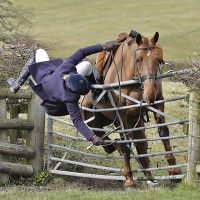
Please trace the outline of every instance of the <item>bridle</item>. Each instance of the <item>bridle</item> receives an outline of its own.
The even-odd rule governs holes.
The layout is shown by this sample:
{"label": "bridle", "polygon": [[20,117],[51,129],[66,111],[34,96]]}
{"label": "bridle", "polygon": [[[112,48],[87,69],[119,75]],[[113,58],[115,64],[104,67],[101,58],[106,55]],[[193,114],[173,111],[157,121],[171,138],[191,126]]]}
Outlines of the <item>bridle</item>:
{"label": "bridle", "polygon": [[[157,73],[159,70],[160,73],[160,66],[157,66],[158,70],[157,70],[156,69],[156,73],[150,73],[144,74],[142,77],[139,71],[139,66],[137,62],[136,52],[139,51],[145,50],[149,50],[149,51],[153,49],[160,48],[154,45],[148,45],[148,46],[136,48],[132,49],[134,50],[134,62],[133,60],[134,66],[134,74],[138,76],[132,78],[139,81],[139,82],[142,93],[143,94],[144,92],[144,84],[145,80],[150,80],[148,79],[157,80]],[[143,117],[144,122],[149,122],[149,119],[148,110],[144,109],[140,106],[140,111],[139,118]],[[145,119],[143,114],[142,116],[142,112],[145,112],[146,120]],[[144,100],[143,99],[143,95],[142,95],[141,104]]]}
{"label": "bridle", "polygon": [[[138,76],[133,78],[135,79],[139,79],[140,83],[144,83],[144,81],[150,79],[157,80],[157,72],[153,74],[152,73],[146,74],[142,76],[140,75],[137,62],[136,61],[136,52],[142,50],[150,50],[158,48],[160,48],[154,45],[149,45],[145,47],[141,47],[134,49],[134,55],[135,53],[134,60],[135,58],[134,63],[134,65],[135,73],[137,69],[137,72]],[[160,70],[160,67],[158,67],[158,70]]]}

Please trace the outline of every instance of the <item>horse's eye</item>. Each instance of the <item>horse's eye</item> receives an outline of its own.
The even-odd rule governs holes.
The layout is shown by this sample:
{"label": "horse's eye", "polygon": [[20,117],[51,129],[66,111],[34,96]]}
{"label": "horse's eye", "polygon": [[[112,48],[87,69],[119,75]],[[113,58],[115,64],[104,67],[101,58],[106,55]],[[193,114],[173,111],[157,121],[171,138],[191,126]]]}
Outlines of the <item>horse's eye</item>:
{"label": "horse's eye", "polygon": [[164,60],[162,59],[158,59],[157,64],[158,67],[164,64]]}
{"label": "horse's eye", "polygon": [[157,62],[157,67],[158,67],[162,64],[160,62]]}
{"label": "horse's eye", "polygon": [[163,59],[159,59],[158,61],[160,65],[164,64],[165,63]]}
{"label": "horse's eye", "polygon": [[140,63],[141,61],[141,59],[140,58],[136,58],[136,63]]}

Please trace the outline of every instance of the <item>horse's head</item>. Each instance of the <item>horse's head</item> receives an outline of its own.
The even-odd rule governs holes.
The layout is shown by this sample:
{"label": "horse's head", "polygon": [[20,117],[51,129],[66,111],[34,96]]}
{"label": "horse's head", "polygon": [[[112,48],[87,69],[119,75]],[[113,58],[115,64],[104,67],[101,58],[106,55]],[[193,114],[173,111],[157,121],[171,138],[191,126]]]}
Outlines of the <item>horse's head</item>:
{"label": "horse's head", "polygon": [[[114,55],[114,59],[108,72],[106,78],[104,82],[107,83],[111,83],[115,82],[131,80],[134,78],[138,78],[143,86],[143,99],[148,103],[153,103],[157,95],[161,85],[160,81],[157,80],[157,74],[160,74],[159,68],[163,61],[163,52],[161,48],[158,43],[159,35],[157,31],[154,36],[155,37],[149,38],[144,37],[139,34],[134,38],[128,37],[119,47]],[[128,87],[127,89],[129,90],[132,88]]]}
{"label": "horse's head", "polygon": [[157,75],[159,72],[160,66],[163,62],[163,52],[161,48],[157,42],[158,42],[159,37],[159,33],[157,31],[155,34],[151,39],[143,37],[139,34],[136,36],[135,40],[136,44],[134,60],[135,71],[135,75],[142,81],[144,89],[143,94],[143,99],[148,103],[153,103],[156,98],[158,88],[160,83],[157,79]]}
{"label": "horse's head", "polygon": [[123,54],[125,58],[126,56],[125,62],[123,68],[126,72],[127,70],[126,76],[123,80],[131,79],[137,77],[141,82],[143,86],[143,99],[148,103],[153,103],[156,98],[157,93],[160,86],[160,81],[157,80],[157,75],[159,72],[159,67],[163,62],[163,52],[161,48],[158,43],[159,35],[157,31],[153,37],[149,39],[138,34],[135,39],[129,40],[127,43],[126,48],[124,48],[124,52]]}

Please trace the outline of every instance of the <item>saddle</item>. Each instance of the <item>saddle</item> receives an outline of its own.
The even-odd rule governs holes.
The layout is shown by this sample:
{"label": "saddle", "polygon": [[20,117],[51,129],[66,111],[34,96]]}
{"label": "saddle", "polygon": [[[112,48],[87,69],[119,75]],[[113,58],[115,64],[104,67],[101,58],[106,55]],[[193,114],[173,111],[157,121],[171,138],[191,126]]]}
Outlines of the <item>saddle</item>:
{"label": "saddle", "polygon": [[[98,53],[96,59],[96,63],[97,69],[100,75],[102,82],[100,83],[103,83],[103,81],[108,71],[113,59],[114,54],[115,56],[115,51],[116,53],[118,46],[117,48],[111,51],[112,52],[107,52],[104,50]],[[119,33],[116,40],[120,43],[125,41],[128,37],[135,38],[138,33],[137,31],[131,30],[131,32],[129,34],[125,32],[123,32]]]}

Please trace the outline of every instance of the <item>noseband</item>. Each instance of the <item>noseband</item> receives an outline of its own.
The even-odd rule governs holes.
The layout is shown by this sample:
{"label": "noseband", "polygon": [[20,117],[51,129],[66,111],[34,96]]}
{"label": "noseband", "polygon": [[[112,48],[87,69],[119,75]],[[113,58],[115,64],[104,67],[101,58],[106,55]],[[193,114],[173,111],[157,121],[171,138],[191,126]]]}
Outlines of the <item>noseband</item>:
{"label": "noseband", "polygon": [[140,77],[141,81],[144,82],[146,80],[151,79],[156,80],[157,78],[157,73],[155,74],[145,74],[144,76]]}

